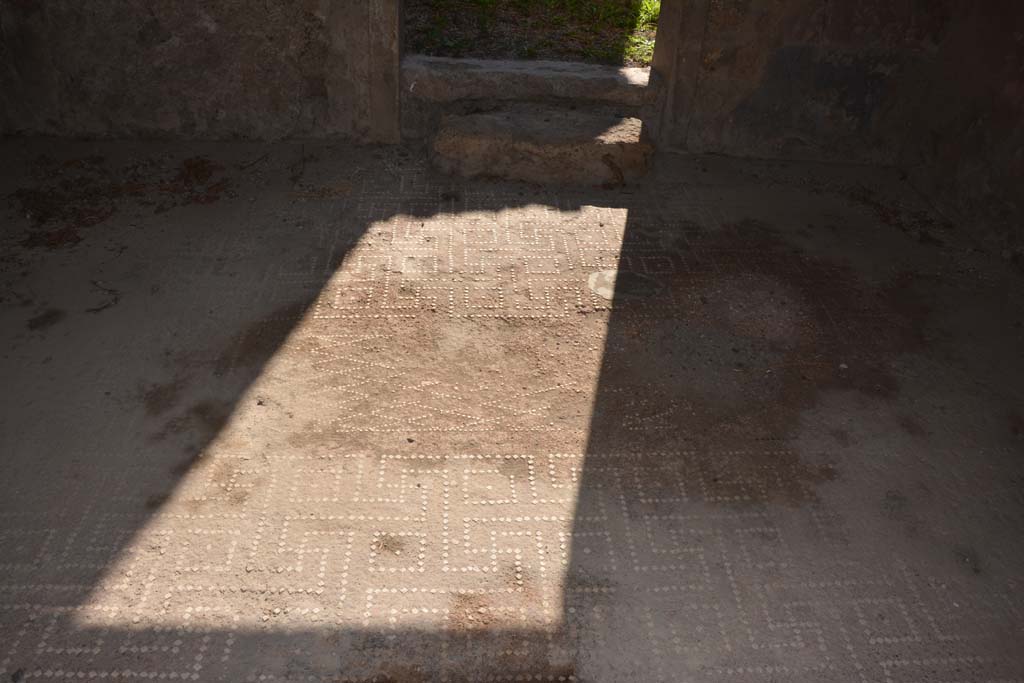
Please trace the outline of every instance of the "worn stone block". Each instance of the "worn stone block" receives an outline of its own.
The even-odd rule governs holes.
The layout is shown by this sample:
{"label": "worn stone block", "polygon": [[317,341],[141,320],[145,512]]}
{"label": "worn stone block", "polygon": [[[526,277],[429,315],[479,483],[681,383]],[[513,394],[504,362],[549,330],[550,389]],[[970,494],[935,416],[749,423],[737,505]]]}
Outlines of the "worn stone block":
{"label": "worn stone block", "polygon": [[620,185],[636,178],[645,172],[653,147],[642,139],[642,124],[639,119],[618,117],[614,113],[598,111],[578,111],[566,108],[532,105],[520,105],[495,112],[446,117],[433,143],[433,163],[444,171],[468,177],[488,176],[547,183]]}

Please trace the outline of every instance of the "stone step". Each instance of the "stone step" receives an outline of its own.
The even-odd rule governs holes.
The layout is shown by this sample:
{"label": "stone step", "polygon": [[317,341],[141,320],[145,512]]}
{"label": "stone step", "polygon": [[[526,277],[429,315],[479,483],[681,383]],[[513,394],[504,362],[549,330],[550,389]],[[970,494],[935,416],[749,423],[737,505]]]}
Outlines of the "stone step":
{"label": "stone step", "polygon": [[432,160],[441,171],[467,177],[493,177],[551,184],[621,185],[633,181],[646,171],[653,148],[643,137],[643,127],[639,118],[621,115],[610,109],[530,104],[511,104],[498,110],[444,117],[432,144]]}
{"label": "stone step", "polygon": [[421,139],[435,134],[443,116],[495,109],[510,103],[602,105],[615,107],[623,115],[643,117],[657,99],[657,87],[650,86],[651,73],[649,68],[615,67],[572,62],[459,59],[413,55],[402,60],[401,109],[402,135],[407,139]]}
{"label": "stone step", "polygon": [[649,68],[607,66],[570,62],[461,59],[412,55],[402,61],[402,93],[430,102],[451,102],[468,100],[531,101],[550,99],[565,99],[581,102],[599,102],[623,106],[638,107],[645,103],[650,75]]}

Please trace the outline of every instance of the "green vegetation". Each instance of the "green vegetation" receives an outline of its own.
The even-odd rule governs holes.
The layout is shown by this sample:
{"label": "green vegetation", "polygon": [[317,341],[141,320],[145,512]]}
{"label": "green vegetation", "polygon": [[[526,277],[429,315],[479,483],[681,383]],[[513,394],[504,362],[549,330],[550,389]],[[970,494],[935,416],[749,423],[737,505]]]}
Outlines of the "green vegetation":
{"label": "green vegetation", "polygon": [[506,59],[548,59],[580,61],[620,65],[646,66],[650,64],[661,0],[405,0],[406,48],[408,52],[443,56]]}

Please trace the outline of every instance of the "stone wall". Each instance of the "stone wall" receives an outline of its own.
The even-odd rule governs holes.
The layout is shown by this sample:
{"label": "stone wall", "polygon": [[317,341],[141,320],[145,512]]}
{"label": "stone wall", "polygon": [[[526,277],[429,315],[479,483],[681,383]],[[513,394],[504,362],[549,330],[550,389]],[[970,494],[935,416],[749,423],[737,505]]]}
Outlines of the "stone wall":
{"label": "stone wall", "polygon": [[671,141],[692,150],[776,158],[833,159],[895,162],[896,152],[874,135],[884,104],[893,97],[894,77],[909,65],[929,58],[947,30],[949,18],[941,0],[868,0],[825,2],[818,0],[683,0],[679,20],[691,38],[678,48],[688,53],[674,78],[683,80],[685,92],[673,104]]}
{"label": "stone wall", "polygon": [[[375,78],[375,68],[386,74],[389,63],[397,63],[397,4],[383,0],[210,0],[199,2],[108,0],[0,0],[0,129],[10,133],[90,137],[278,138],[304,136],[336,136],[385,140],[394,139],[397,129],[397,105],[390,121],[381,115],[381,95],[389,85],[385,77]],[[395,55],[392,61],[380,48],[387,45]],[[397,81],[390,79],[397,99]]]}
{"label": "stone wall", "polygon": [[666,86],[665,115],[659,135],[662,142],[692,151],[782,159],[803,159],[895,164],[907,169],[922,189],[950,208],[994,227],[1014,250],[1022,237],[1024,176],[1024,4],[1016,0],[718,0],[666,0],[654,64]]}
{"label": "stone wall", "polygon": [[941,43],[929,58],[910,65],[892,81],[892,92],[876,127],[877,136],[898,151],[897,163],[909,172],[913,182],[942,205],[952,208],[960,216],[986,223],[1005,255],[1024,267],[1024,4],[1016,0],[990,0],[959,3]]}

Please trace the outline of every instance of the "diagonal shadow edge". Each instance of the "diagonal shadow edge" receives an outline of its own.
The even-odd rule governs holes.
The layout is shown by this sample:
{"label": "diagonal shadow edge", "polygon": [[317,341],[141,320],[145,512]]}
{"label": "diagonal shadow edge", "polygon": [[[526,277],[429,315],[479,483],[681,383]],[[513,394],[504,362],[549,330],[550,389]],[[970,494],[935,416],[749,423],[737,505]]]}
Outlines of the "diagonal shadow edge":
{"label": "diagonal shadow edge", "polygon": [[[341,629],[329,625],[325,631],[254,631],[228,625],[220,629],[185,624],[148,627],[143,623],[127,628],[113,624],[93,628],[83,616],[93,592],[109,579],[101,569],[83,583],[63,585],[49,584],[49,596],[36,606],[7,603],[7,615],[24,613],[29,622],[48,623],[68,619],[77,624],[69,637],[72,644],[51,652],[77,652],[86,664],[78,670],[48,669],[44,650],[35,664],[5,659],[2,668],[5,675],[77,677],[97,674],[87,665],[94,644],[122,640],[123,678],[148,674],[198,680],[214,674],[218,649],[228,648],[258,662],[260,656],[271,652],[270,660],[278,664],[286,652],[316,649],[310,643],[325,643],[344,660],[354,655],[352,676],[342,672],[340,680],[433,680],[443,673],[445,680],[461,680],[456,669],[447,672],[435,653],[445,653],[441,660],[458,662],[476,672],[495,670],[510,647],[538,649],[536,674],[557,681],[574,675],[571,663],[551,668],[545,655],[560,624],[535,629],[489,628],[457,634],[443,629],[411,629],[383,634],[377,629]],[[234,416],[237,405],[295,327],[310,312],[321,287],[343,265],[350,250],[373,224],[402,214],[427,219],[443,213],[454,215],[467,211],[493,211],[524,206],[548,206],[557,211],[571,211],[584,205],[617,207],[628,201],[630,193],[604,189],[552,193],[525,185],[496,201],[483,196],[463,199],[460,194],[470,183],[446,180],[433,191],[435,209],[423,212],[423,201],[406,204],[400,199],[365,223],[353,217],[349,200],[328,200],[346,223],[340,247],[333,250],[320,279],[309,288],[310,295],[275,305],[240,292],[221,302],[203,302],[214,312],[239,303],[251,310],[241,310],[242,331],[228,334],[218,353],[201,348],[203,359],[193,363],[193,377],[184,382],[173,375],[148,394],[152,407],[147,415],[126,420],[119,430],[135,454],[163,463],[169,475],[168,483],[145,496],[140,510],[116,513],[121,523],[128,521],[133,527],[105,541],[106,566],[115,567],[121,553],[160,511],[202,459],[204,452]],[[191,644],[196,655],[184,669],[160,668],[158,661],[169,652],[186,651]],[[86,517],[93,511],[77,507],[71,498],[59,513],[63,518]],[[417,666],[395,660],[396,653],[406,652],[413,642],[420,653]],[[358,653],[378,652],[362,678],[359,673]],[[149,310],[137,323],[147,326],[166,317],[159,308]],[[177,427],[169,432],[175,445],[166,448],[152,438],[177,422]],[[334,676],[342,661],[323,662],[322,676]],[[132,489],[134,472],[130,464],[123,470],[124,488]],[[238,232],[248,229],[252,215],[232,227]],[[186,435],[180,440],[175,432],[184,424]],[[97,317],[88,323],[100,326],[104,321]],[[139,466],[155,465],[144,460]]]}

